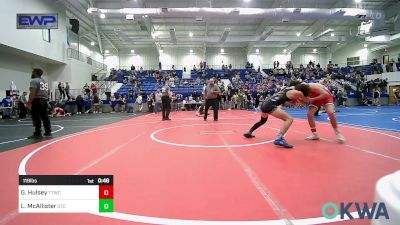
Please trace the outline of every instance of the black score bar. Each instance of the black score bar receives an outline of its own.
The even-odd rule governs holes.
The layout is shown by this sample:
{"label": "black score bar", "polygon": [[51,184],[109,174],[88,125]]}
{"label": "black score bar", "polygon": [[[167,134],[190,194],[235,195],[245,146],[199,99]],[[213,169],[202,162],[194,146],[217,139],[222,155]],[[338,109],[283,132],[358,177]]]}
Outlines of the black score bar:
{"label": "black score bar", "polygon": [[19,185],[113,185],[113,175],[19,175]]}

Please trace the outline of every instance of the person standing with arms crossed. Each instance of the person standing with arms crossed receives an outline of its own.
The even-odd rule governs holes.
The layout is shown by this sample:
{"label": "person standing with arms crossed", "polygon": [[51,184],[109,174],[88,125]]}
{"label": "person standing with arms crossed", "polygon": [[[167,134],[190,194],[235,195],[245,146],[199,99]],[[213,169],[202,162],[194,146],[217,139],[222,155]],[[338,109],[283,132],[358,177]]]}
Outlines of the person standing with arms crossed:
{"label": "person standing with arms crossed", "polygon": [[70,87],[68,83],[69,82],[66,82],[65,87],[65,93],[67,97],[68,100],[70,100],[70,95],[69,90],[70,92]]}
{"label": "person standing with arms crossed", "polygon": [[42,137],[41,130],[41,124],[43,120],[43,125],[45,130],[44,137],[51,137],[51,126],[50,121],[47,110],[48,108],[48,100],[49,90],[48,83],[41,77],[43,73],[42,69],[35,68],[32,72],[30,86],[30,91],[28,103],[28,106],[31,110],[31,114],[34,126],[35,126],[35,130],[32,136],[27,138],[33,139],[37,139]]}
{"label": "person standing with arms crossed", "polygon": [[171,120],[169,117],[170,111],[171,113],[171,102],[172,94],[170,90],[170,88],[167,83],[162,87],[162,99],[161,97],[162,103],[162,114],[163,118],[162,119],[163,121],[167,120]]}
{"label": "person standing with arms crossed", "polygon": [[209,82],[209,84],[205,87],[204,94],[205,103],[204,116],[204,121],[208,121],[207,120],[208,111],[211,106],[213,107],[214,115],[214,121],[218,121],[218,111],[219,105],[218,96],[221,92],[219,87],[217,86],[219,85],[215,85],[214,79],[210,79]]}

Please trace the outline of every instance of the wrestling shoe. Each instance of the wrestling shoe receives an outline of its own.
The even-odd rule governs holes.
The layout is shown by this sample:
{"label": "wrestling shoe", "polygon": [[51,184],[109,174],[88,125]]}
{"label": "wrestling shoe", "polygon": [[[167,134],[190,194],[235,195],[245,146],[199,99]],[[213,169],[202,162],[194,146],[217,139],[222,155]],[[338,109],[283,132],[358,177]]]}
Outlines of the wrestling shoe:
{"label": "wrestling shoe", "polygon": [[255,137],[251,132],[247,132],[243,134],[244,137],[249,138],[254,138]]}
{"label": "wrestling shoe", "polygon": [[317,133],[312,133],[308,138],[307,136],[306,140],[319,140],[320,139]]}
{"label": "wrestling shoe", "polygon": [[41,139],[43,136],[41,134],[37,135],[38,134],[34,134],[26,138],[31,139]]}
{"label": "wrestling shoe", "polygon": [[276,139],[274,142],[274,144],[285,148],[293,148],[293,145],[290,144],[286,142],[287,141],[283,138],[278,138],[280,139]]}
{"label": "wrestling shoe", "polygon": [[345,143],[345,139],[343,135],[340,133],[336,133],[336,137],[337,139],[340,144],[344,144]]}

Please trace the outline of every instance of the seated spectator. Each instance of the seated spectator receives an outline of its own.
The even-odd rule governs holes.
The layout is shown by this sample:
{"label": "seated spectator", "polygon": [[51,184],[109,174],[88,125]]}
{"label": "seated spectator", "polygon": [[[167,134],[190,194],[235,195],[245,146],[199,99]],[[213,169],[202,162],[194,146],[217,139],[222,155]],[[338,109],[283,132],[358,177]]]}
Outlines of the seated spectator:
{"label": "seated spectator", "polygon": [[1,105],[1,106],[5,108],[2,109],[3,114],[2,117],[4,119],[10,119],[12,118],[12,114],[13,100],[12,101],[11,96],[7,96],[2,100]]}
{"label": "seated spectator", "polygon": [[83,88],[84,91],[87,98],[90,98],[90,88],[88,84],[86,83]]}
{"label": "seated spectator", "polygon": [[121,112],[125,112],[126,100],[124,95],[122,95],[120,99],[118,101],[119,107],[120,105],[120,110]]}

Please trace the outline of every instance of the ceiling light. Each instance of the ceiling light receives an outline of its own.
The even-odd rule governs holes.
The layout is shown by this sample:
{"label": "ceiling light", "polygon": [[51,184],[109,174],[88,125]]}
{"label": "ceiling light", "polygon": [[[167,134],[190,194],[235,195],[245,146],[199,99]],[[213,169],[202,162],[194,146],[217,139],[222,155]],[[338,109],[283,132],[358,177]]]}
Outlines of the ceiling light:
{"label": "ceiling light", "polygon": [[256,53],[259,53],[261,51],[258,49],[256,49]]}
{"label": "ceiling light", "polygon": [[222,47],[220,51],[222,53],[224,53],[224,49]]}
{"label": "ceiling light", "polygon": [[92,42],[90,43],[92,47],[93,46],[95,45],[95,42]]}
{"label": "ceiling light", "polygon": [[316,51],[317,53],[317,49],[313,49],[314,54]]}
{"label": "ceiling light", "polygon": [[364,44],[364,48],[367,48],[368,46],[368,44]]}
{"label": "ceiling light", "polygon": [[189,32],[189,36],[192,37],[193,37],[193,33],[191,32]]}
{"label": "ceiling light", "polygon": [[363,1],[361,0],[355,0],[355,3],[361,3]]}
{"label": "ceiling light", "polygon": [[97,12],[98,12],[99,9],[97,8],[95,8],[91,7],[93,8],[88,8],[87,11],[90,15],[91,14]]}
{"label": "ceiling light", "polygon": [[105,50],[105,52],[104,50],[105,54],[109,54],[109,50]]}
{"label": "ceiling light", "polygon": [[163,53],[163,50],[161,49],[158,51],[161,53]]}
{"label": "ceiling light", "polygon": [[295,34],[297,35],[296,36],[298,37],[302,34],[299,32]]}
{"label": "ceiling light", "polygon": [[190,53],[193,53],[193,49],[190,49]]}
{"label": "ceiling light", "polygon": [[132,54],[136,52],[132,49],[132,50],[129,51],[132,53]]}
{"label": "ceiling light", "polygon": [[134,20],[134,15],[132,14],[127,14],[126,16],[126,20]]}
{"label": "ceiling light", "polygon": [[106,17],[105,14],[100,14],[100,18],[103,19]]}
{"label": "ceiling light", "polygon": [[286,53],[287,51],[287,49],[284,49],[283,52]]}
{"label": "ceiling light", "polygon": [[244,2],[250,2],[252,0],[244,0]]}
{"label": "ceiling light", "polygon": [[335,35],[335,33],[331,33],[331,37],[334,37]]}

